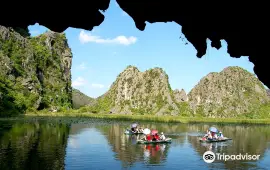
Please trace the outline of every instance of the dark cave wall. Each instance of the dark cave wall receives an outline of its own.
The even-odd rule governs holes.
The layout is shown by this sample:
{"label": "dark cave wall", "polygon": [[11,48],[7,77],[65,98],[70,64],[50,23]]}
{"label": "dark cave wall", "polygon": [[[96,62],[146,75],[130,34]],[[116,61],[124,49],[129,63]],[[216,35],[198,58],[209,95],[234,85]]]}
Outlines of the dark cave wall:
{"label": "dark cave wall", "polygon": [[[238,58],[242,56],[248,56],[250,61],[254,64],[254,71],[258,77],[266,86],[270,87],[270,80],[267,74],[269,72],[268,49],[266,41],[269,37],[268,14],[266,2],[257,2],[252,1],[248,2],[234,2],[230,1],[213,3],[210,1],[190,1],[160,0],[155,1],[149,0],[116,0],[120,7],[133,18],[136,27],[141,31],[145,30],[146,22],[152,23],[159,22],[175,22],[182,26],[182,32],[190,43],[197,49],[197,57],[200,58],[205,55],[207,46],[206,40],[210,38],[212,47],[219,49],[222,46],[220,40],[227,40],[229,56]],[[88,30],[92,30],[94,26],[99,26],[104,20],[104,16],[99,10],[106,10],[109,6],[110,0],[97,0],[86,3],[81,1],[77,1],[72,3],[66,2],[60,2],[46,1],[46,3],[41,5],[33,3],[30,6],[30,1],[19,2],[11,1],[0,2],[2,6],[9,7],[1,9],[0,25],[14,27],[28,28],[27,26],[37,23],[57,32],[61,32],[69,27],[80,28]],[[11,10],[16,11],[16,15],[7,15]]]}

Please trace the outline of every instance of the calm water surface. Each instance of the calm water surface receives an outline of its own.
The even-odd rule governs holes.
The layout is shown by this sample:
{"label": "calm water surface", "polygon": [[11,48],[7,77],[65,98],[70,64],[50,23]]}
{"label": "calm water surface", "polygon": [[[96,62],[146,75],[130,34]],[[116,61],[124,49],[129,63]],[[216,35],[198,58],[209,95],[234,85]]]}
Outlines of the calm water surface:
{"label": "calm water surface", "polygon": [[[234,139],[231,141],[220,143],[206,144],[200,143],[198,139],[210,125],[202,124],[174,124],[152,123],[142,123],[143,127],[154,128],[164,132],[166,136],[173,139],[171,144],[148,145],[140,144],[136,144],[136,139],[142,136],[128,136],[123,133],[125,129],[132,122],[103,122],[99,120],[60,121],[53,120],[49,121],[45,120],[33,120],[28,122],[18,121],[0,121],[0,170],[12,170],[20,169],[24,170],[37,169],[65,169],[69,170],[100,169],[108,169],[112,170],[123,169],[201,169],[270,169],[270,126],[238,126],[234,125],[220,126],[215,126],[222,130],[224,135]],[[209,150],[218,153],[232,154],[247,153],[251,155],[260,155],[260,159],[256,161],[215,161],[209,164],[205,163],[202,157],[203,153]]]}

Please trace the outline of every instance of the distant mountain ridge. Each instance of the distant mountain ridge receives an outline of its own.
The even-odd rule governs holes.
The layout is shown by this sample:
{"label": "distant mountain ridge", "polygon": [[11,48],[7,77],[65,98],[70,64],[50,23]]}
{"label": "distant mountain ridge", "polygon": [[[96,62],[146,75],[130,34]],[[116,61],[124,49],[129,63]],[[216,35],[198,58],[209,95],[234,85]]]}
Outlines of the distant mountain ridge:
{"label": "distant mountain ridge", "polygon": [[261,82],[252,74],[243,68],[234,66],[225,68],[220,73],[210,73],[201,79],[197,85],[187,94],[184,90],[172,90],[170,86],[168,76],[164,70],[160,68],[154,68],[141,72],[134,66],[128,66],[123,72],[119,74],[117,78],[108,91],[104,94],[96,99],[96,104],[92,105],[91,109],[96,112],[102,112],[122,114],[136,114],[167,115],[195,116],[212,117],[236,117],[240,115],[255,113],[263,106],[269,104],[270,100],[269,95]]}
{"label": "distant mountain ridge", "polygon": [[73,108],[76,109],[77,109],[84,106],[91,105],[95,103],[95,99],[88,96],[83,93],[77,89],[73,88],[72,91],[72,100]]}

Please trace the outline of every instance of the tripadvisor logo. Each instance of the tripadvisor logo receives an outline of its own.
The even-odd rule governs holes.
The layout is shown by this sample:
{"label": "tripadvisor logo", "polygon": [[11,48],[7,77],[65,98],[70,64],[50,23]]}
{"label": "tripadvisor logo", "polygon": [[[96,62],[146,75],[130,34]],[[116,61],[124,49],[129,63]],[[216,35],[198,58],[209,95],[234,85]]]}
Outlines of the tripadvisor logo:
{"label": "tripadvisor logo", "polygon": [[211,151],[206,151],[203,155],[203,160],[207,163],[212,163],[215,159],[215,154]]}
{"label": "tripadvisor logo", "polygon": [[222,153],[224,154],[216,153],[215,153],[211,151],[206,151],[203,155],[203,160],[207,163],[211,163],[215,161],[216,160],[227,161],[244,160],[259,160],[260,155],[249,155],[248,153],[244,154],[241,154],[241,153],[237,155],[229,155]]}

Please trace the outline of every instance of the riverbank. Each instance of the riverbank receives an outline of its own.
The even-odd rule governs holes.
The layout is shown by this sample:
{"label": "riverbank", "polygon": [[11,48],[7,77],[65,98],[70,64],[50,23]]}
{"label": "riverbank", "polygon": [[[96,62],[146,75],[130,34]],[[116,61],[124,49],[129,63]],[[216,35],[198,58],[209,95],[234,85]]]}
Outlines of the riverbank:
{"label": "riverbank", "polygon": [[62,113],[42,112],[39,112],[35,113],[28,113],[22,116],[17,117],[20,118],[30,118],[34,117],[55,118],[81,118],[102,119],[116,120],[123,121],[145,121],[171,123],[205,123],[226,124],[270,124],[270,119],[257,119],[235,118],[213,118],[191,117],[169,116],[164,116],[142,115],[131,115],[109,114],[104,114],[82,113],[73,113],[75,112],[67,113]]}

